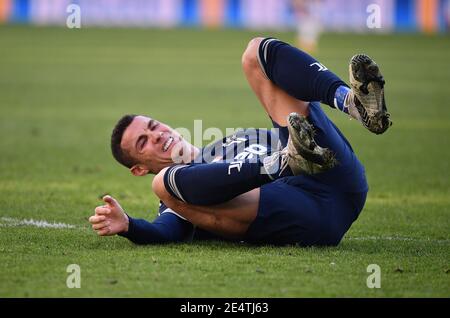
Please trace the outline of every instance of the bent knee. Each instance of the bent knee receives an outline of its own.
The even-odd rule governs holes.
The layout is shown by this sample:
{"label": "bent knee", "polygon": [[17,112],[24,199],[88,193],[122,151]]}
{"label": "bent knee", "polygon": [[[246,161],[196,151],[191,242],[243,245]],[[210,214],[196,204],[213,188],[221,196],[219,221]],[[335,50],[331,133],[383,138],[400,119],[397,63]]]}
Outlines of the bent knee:
{"label": "bent knee", "polygon": [[262,41],[265,38],[261,37],[256,37],[252,39],[248,43],[247,47],[243,53],[242,58],[242,66],[245,72],[247,72],[255,68],[259,68],[259,65],[257,57],[259,46]]}
{"label": "bent knee", "polygon": [[164,175],[166,171],[169,168],[163,168],[159,173],[154,176],[152,183],[152,189],[155,194],[163,201],[169,197],[170,197],[170,193],[166,190],[164,183]]}

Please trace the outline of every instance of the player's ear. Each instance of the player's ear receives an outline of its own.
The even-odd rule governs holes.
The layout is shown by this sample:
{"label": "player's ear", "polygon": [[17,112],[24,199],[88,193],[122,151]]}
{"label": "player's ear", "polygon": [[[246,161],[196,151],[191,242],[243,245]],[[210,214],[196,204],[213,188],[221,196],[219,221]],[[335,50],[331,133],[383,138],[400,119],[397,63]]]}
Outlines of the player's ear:
{"label": "player's ear", "polygon": [[131,173],[135,176],[144,176],[148,174],[149,173],[149,169],[146,167],[140,164],[137,164],[130,168]]}

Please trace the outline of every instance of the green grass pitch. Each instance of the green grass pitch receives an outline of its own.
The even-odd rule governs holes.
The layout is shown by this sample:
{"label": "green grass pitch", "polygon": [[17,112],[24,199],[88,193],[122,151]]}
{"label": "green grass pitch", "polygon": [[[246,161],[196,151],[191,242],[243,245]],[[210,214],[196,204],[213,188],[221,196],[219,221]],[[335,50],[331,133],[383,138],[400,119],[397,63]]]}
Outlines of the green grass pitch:
{"label": "green grass pitch", "polygon": [[[327,107],[326,111],[347,136],[366,168],[370,189],[366,207],[339,246],[334,248],[260,247],[220,242],[198,242],[190,244],[154,246],[136,246],[121,237],[98,238],[86,222],[103,193],[113,194],[132,216],[153,219],[156,215],[158,202],[151,190],[151,177],[137,178],[115,163],[109,151],[110,132],[117,118],[127,112],[148,114],[177,127],[192,128],[194,119],[203,119],[203,127],[270,127],[270,123],[246,82],[240,67],[241,54],[250,38],[257,35],[273,35],[292,43],[294,33],[183,30],[27,28],[1,26],[0,34],[0,297],[302,297],[450,297],[450,42],[448,36],[327,34],[323,36],[318,57],[326,66],[347,80],[347,62],[354,53],[363,52],[372,56],[380,65],[387,81],[386,95],[394,126],[383,136],[372,135],[356,122]],[[78,264],[81,268],[81,289],[69,289],[66,285],[68,264]],[[381,269],[381,289],[369,289],[366,285],[368,264],[378,264]],[[17,223],[29,219],[70,224],[75,228],[65,229],[40,228]]]}

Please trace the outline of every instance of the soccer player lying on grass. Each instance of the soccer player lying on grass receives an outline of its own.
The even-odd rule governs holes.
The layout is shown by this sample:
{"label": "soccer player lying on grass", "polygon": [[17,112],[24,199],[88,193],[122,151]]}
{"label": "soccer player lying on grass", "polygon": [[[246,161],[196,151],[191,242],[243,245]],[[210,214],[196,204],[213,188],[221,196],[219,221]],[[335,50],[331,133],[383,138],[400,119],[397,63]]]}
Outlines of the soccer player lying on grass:
{"label": "soccer player lying on grass", "polygon": [[[165,124],[144,116],[128,115],[119,120],[112,134],[112,151],[115,158],[137,176],[155,173],[152,185],[154,191],[161,201],[159,216],[152,222],[133,218],[126,214],[115,199],[110,196],[104,196],[105,205],[97,207],[89,220],[94,230],[101,236],[118,234],[138,244],[181,242],[197,239],[217,238],[267,244],[337,245],[363,209],[368,189],[364,168],[357,158],[347,140],[321,109],[319,101],[339,110],[358,120],[371,132],[381,135],[391,124],[384,100],[384,81],[376,63],[366,55],[355,55],[350,62],[350,87],[311,56],[281,41],[270,38],[254,38],[248,45],[242,57],[243,69],[248,81],[278,131],[278,137],[264,130],[254,130],[254,134],[239,133],[200,150],[183,140],[178,133]],[[170,153],[177,147],[190,156],[181,164],[175,164]],[[278,138],[282,147],[273,147],[273,138]],[[214,160],[205,160],[205,152],[213,156]]]}

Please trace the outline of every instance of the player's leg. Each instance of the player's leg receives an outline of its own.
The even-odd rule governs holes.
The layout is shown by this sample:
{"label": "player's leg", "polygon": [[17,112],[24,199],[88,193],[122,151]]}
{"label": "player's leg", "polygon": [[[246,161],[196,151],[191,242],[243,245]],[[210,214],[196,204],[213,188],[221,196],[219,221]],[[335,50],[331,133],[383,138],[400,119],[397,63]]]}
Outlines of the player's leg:
{"label": "player's leg", "polygon": [[158,196],[165,205],[185,218],[194,225],[212,233],[228,238],[235,239],[239,239],[243,237],[247,231],[250,225],[256,217],[258,211],[259,201],[259,187],[248,192],[242,194],[224,203],[207,206],[199,206],[183,202],[177,199],[168,192],[164,186],[159,183],[153,189]]}
{"label": "player's leg", "polygon": [[300,246],[336,246],[358,216],[362,208],[362,204],[356,205],[356,200],[349,200],[347,195],[331,187],[324,186],[321,182],[303,179],[298,177],[286,177],[260,187],[260,198],[257,216],[249,227],[243,240],[249,242],[275,244],[296,244]]}
{"label": "player's leg", "polygon": [[297,99],[293,97],[276,85],[265,76],[258,61],[257,54],[259,46],[263,38],[254,38],[249,42],[247,47],[242,56],[242,67],[248,82],[250,86],[263,106],[270,118],[275,122],[282,126],[287,126],[286,117],[294,111],[303,115],[308,115],[308,102]]}
{"label": "player's leg", "polygon": [[[280,89],[296,99],[308,102],[320,101],[351,115],[362,122],[365,127],[377,134],[385,131],[391,125],[384,101],[383,80],[377,65],[368,57],[359,55],[352,58],[350,69],[352,90],[337,76],[315,59],[306,53],[283,42],[272,38],[256,38],[250,42],[243,56],[244,71],[251,86],[269,114],[275,122],[282,126],[286,126],[284,121],[286,109],[295,107],[292,101],[288,106],[280,106],[284,101],[278,103],[270,96],[274,92],[278,92],[261,79],[261,75]],[[303,115],[307,114],[303,111],[296,111]]]}
{"label": "player's leg", "polygon": [[266,183],[273,181],[273,179],[278,177],[278,173],[271,176],[263,171],[264,167],[261,163],[247,162],[219,162],[208,164],[174,165],[162,170],[153,178],[152,187],[155,193],[162,187],[173,197],[183,202],[196,205],[212,205],[228,201],[241,194],[245,193]]}
{"label": "player's leg", "polygon": [[254,38],[249,43],[242,57],[244,72],[250,85],[271,118],[278,124],[287,127],[286,118],[289,113],[296,112],[304,116],[308,115],[308,104],[312,101],[323,101],[331,106],[333,104],[335,91],[340,87],[345,87],[349,90],[345,83],[316,60],[309,55],[283,42],[270,38]]}
{"label": "player's leg", "polygon": [[167,207],[176,212],[198,227],[221,236],[232,239],[239,239],[252,243],[281,244],[297,244],[301,246],[322,245],[337,245],[359,213],[358,207],[354,207],[352,202],[348,200],[340,194],[318,183],[314,185],[304,183],[295,177],[286,177],[243,194],[225,203],[209,206],[199,206],[188,204],[176,199],[167,192],[163,186],[154,190]]}

